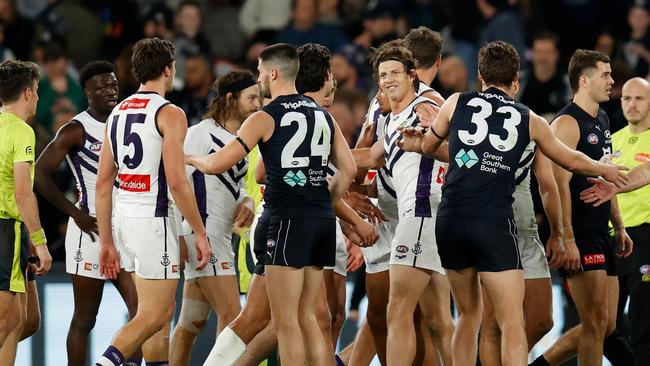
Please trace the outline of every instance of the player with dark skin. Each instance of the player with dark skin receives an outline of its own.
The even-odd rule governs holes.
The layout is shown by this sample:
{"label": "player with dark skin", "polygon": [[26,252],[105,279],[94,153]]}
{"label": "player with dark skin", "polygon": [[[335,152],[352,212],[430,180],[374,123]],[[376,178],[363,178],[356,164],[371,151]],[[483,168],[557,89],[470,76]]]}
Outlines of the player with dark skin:
{"label": "player with dark skin", "polygon": [[[53,181],[52,176],[66,156],[71,150],[83,147],[84,139],[84,127],[78,121],[71,121],[62,127],[37,160],[35,177],[36,189],[53,205],[71,217],[81,230],[95,240],[98,234],[97,219],[76,206],[66,198]],[[72,281],[74,296],[74,311],[67,338],[68,365],[86,365],[89,333],[93,328],[102,298],[104,284],[103,280],[72,274]],[[86,81],[83,86],[89,107],[88,111],[96,120],[105,122],[117,102],[118,94],[118,80],[113,72],[95,75]],[[134,317],[137,307],[137,296],[131,273],[127,272],[120,272],[113,283],[122,297],[129,311],[129,318]]]}

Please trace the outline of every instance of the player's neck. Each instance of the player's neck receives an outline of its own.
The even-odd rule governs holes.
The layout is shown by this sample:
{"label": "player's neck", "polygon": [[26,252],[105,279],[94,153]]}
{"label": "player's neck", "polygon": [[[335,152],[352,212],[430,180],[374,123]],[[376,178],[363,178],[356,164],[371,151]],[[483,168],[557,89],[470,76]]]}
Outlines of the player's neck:
{"label": "player's neck", "polygon": [[158,94],[164,98],[166,91],[166,82],[162,77],[156,80],[152,80],[140,85],[138,92],[153,92]]}
{"label": "player's neck", "polygon": [[100,122],[105,123],[107,119],[109,114],[100,112],[97,110],[92,106],[90,106],[87,111],[94,119]]}
{"label": "player's neck", "polygon": [[484,82],[483,85],[482,91],[484,91],[490,88],[494,88],[499,90],[503,92],[509,96],[514,99],[516,95],[516,91],[514,87],[509,87],[507,88],[502,86],[492,85],[486,85]]}
{"label": "player's neck", "polygon": [[433,81],[434,80],[437,73],[437,68],[435,67],[430,67],[426,69],[416,69],[416,73],[418,77],[419,80],[429,86],[430,86]]}
{"label": "player's neck", "polygon": [[644,120],[640,121],[635,124],[630,123],[628,124],[630,132],[633,134],[637,134],[642,133],[650,129],[650,113]]}
{"label": "player's neck", "polygon": [[318,105],[322,106],[325,100],[325,93],[322,88],[321,90],[320,90],[316,92],[307,92],[303,94],[313,99]]}
{"label": "player's neck", "polygon": [[401,113],[404,109],[410,105],[417,96],[414,90],[409,89],[405,94],[400,100],[396,101],[388,100],[391,107],[391,113],[394,115]]}
{"label": "player's neck", "polygon": [[17,102],[19,103],[15,103],[8,105],[6,105],[1,108],[1,113],[9,113],[13,114],[17,116],[22,120],[26,122],[31,115],[30,114],[27,110],[27,106],[23,103]]}
{"label": "player's neck", "polygon": [[573,98],[573,102],[586,112],[592,117],[596,117],[599,107],[599,103],[593,100],[586,92],[582,92],[578,91]]}
{"label": "player's neck", "polygon": [[243,121],[238,121],[237,119],[233,118],[228,118],[224,123],[223,128],[227,130],[229,132],[234,135],[236,135],[238,130],[241,126]]}
{"label": "player's neck", "polygon": [[278,80],[273,87],[271,91],[272,99],[276,99],[277,97],[294,94],[298,94],[294,82],[280,81]]}

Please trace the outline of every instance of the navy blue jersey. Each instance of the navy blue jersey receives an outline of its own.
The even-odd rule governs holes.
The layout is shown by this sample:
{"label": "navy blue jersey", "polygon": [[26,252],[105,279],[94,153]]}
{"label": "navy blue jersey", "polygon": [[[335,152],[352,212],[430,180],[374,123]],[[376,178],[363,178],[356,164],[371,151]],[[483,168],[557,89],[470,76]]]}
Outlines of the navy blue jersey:
{"label": "navy blue jersey", "polygon": [[[575,103],[571,102],[559,111],[557,117],[567,114],[576,120],[580,131],[580,135],[576,149],[594,160],[599,160],[605,155],[611,154],[612,149],[608,118],[604,110],[599,109],[595,119]],[[573,174],[569,183],[572,205],[572,225],[577,228],[581,228],[606,233],[608,232],[608,222],[610,215],[611,203],[609,201],[597,207],[584,203],[580,198],[580,192],[594,185],[587,182],[587,176]]]}
{"label": "navy blue jersey", "polygon": [[271,215],[283,218],[310,217],[334,217],[327,180],[327,170],[334,133],[333,121],[330,115],[310,98],[299,94],[279,96],[262,109],[273,118],[275,125],[274,133],[268,141],[259,144],[263,160],[266,168],[267,188],[264,195],[265,201],[270,203]]}
{"label": "navy blue jersey", "polygon": [[512,205],[515,186],[515,175],[523,153],[530,141],[529,130],[529,109],[497,88],[490,88],[482,92],[468,92],[460,94],[457,104],[450,121],[449,148],[450,163],[443,188],[441,203],[438,212],[438,216],[451,216],[456,215],[513,217]]}

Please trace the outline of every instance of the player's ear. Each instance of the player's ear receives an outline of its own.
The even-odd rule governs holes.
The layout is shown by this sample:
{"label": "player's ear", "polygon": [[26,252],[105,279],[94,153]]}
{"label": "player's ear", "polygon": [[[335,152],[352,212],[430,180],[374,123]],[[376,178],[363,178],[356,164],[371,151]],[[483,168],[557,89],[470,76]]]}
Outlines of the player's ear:
{"label": "player's ear", "polygon": [[278,75],[277,69],[271,69],[270,74],[270,79],[272,80],[276,80]]}
{"label": "player's ear", "polygon": [[434,63],[434,64],[437,70],[439,68],[441,63],[442,57],[441,55],[438,55]]}

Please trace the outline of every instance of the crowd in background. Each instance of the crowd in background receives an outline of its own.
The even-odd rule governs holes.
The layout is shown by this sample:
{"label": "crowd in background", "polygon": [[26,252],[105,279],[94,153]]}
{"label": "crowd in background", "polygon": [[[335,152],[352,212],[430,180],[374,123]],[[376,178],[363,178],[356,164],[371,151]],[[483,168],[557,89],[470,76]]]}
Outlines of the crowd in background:
{"label": "crowd in background", "polygon": [[[59,128],[87,106],[84,93],[77,80],[78,70],[91,60],[104,59],[115,63],[121,98],[130,95],[139,86],[130,72],[131,45],[143,37],[159,37],[175,43],[177,74],[173,92],[166,97],[184,110],[191,124],[199,123],[214,92],[211,88],[215,78],[236,68],[256,69],[258,53],[269,44],[284,42],[297,46],[311,41],[327,46],[332,52],[331,70],[339,84],[331,110],[350,145],[354,145],[370,100],[376,91],[368,59],[373,47],[406,34],[410,28],[423,25],[442,33],[445,40],[442,63],[433,87],[446,97],[453,93],[477,88],[477,53],[480,45],[493,40],[504,40],[514,45],[522,57],[519,99],[532,109],[549,119],[571,98],[566,72],[569,57],[576,48],[596,49],[610,56],[615,83],[609,102],[604,105],[612,123],[612,133],[627,124],[619,107],[622,83],[634,76],[648,77],[650,70],[650,0],[369,0],[0,0],[0,60],[15,59],[36,61],[42,69],[37,116],[32,123],[37,135],[37,154],[47,144]],[[44,224],[55,258],[62,259],[66,217],[41,200]],[[74,199],[73,176],[64,163],[56,177],[57,183]]]}

